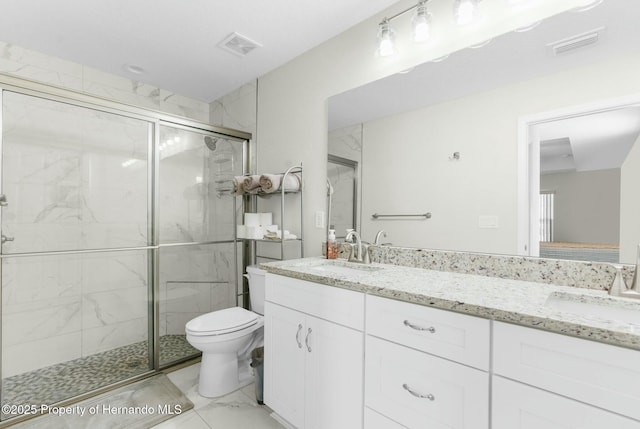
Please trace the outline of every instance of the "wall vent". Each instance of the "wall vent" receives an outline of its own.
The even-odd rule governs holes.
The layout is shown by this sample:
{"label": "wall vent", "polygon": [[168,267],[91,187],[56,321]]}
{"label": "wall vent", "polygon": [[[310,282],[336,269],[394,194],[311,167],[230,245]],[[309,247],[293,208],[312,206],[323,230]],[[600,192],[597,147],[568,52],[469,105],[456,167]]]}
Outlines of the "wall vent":
{"label": "wall vent", "polygon": [[566,54],[585,47],[593,45],[600,41],[606,28],[602,27],[597,29],[554,42],[547,45],[549,51],[552,56],[557,56]]}
{"label": "wall vent", "polygon": [[218,45],[221,48],[236,55],[243,57],[245,56],[254,50],[262,46],[262,45],[249,38],[238,33],[234,32],[221,41]]}

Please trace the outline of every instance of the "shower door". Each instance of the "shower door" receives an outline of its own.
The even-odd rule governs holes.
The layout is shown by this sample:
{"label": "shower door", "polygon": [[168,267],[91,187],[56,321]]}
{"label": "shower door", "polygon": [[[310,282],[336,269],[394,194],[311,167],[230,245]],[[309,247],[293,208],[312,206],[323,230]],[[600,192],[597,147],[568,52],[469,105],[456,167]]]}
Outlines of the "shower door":
{"label": "shower door", "polygon": [[[150,121],[109,111],[3,90],[2,95],[1,246],[2,404],[52,404],[148,372],[152,369],[150,328],[152,320],[150,277],[152,264],[150,155],[155,125]],[[3,409],[2,420],[18,416]]]}
{"label": "shower door", "polygon": [[243,141],[236,141],[202,130],[188,129],[163,122],[159,130],[158,226],[159,258],[159,366],[163,367],[178,361],[197,356],[199,352],[190,346],[186,340],[185,325],[189,320],[202,314],[236,305],[237,263],[235,240],[235,227],[240,207],[231,194],[233,176],[243,174]]}

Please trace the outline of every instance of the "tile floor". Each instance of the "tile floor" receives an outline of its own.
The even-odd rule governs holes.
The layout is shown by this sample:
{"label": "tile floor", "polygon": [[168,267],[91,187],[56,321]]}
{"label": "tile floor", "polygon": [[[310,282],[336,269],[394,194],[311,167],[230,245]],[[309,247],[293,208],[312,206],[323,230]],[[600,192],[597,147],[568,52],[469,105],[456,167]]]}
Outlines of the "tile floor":
{"label": "tile floor", "polygon": [[[148,343],[145,341],[125,346],[77,359],[6,378],[2,380],[2,404],[53,404],[64,400],[137,375],[149,371],[148,348]],[[200,353],[186,341],[186,335],[168,335],[160,337],[160,360],[161,364],[178,360]],[[9,416],[2,414],[3,421]]]}
{"label": "tile floor", "polygon": [[168,378],[193,402],[194,408],[182,414],[153,427],[153,429],[280,429],[285,428],[270,416],[271,411],[268,407],[258,405],[255,399],[255,392],[253,384],[223,397],[214,399],[202,397],[197,392],[199,370],[200,364],[198,363],[167,374]]}

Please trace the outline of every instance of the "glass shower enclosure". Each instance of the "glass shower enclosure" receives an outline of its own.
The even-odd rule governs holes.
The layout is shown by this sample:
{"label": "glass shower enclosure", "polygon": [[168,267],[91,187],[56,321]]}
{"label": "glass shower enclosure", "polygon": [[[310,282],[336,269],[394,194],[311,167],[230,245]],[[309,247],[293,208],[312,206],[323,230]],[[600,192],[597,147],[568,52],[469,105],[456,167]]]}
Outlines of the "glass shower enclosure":
{"label": "glass shower enclosure", "polygon": [[[205,312],[237,305],[238,261],[234,225],[241,209],[229,194],[231,177],[245,173],[249,134],[209,126],[91,98],[34,90],[34,84],[24,87],[2,86],[1,193],[0,197],[1,235],[1,333],[0,364],[2,404],[51,404],[62,403],[149,375],[164,367],[199,355],[185,340],[184,323]],[[3,412],[1,422],[18,416]]]}

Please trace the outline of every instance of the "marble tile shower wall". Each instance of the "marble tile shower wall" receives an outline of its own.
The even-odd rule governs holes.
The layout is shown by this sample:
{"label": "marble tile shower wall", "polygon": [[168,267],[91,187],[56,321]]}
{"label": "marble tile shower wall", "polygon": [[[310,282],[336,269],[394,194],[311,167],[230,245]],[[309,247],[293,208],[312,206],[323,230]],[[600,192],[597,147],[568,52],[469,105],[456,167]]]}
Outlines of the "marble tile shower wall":
{"label": "marble tile shower wall", "polygon": [[[147,122],[13,93],[6,93],[3,100],[3,189],[10,204],[3,209],[3,233],[14,237],[15,241],[3,244],[4,254],[146,246],[147,242]],[[62,255],[30,255],[4,258],[2,269],[2,313],[3,377],[9,376],[144,340],[148,332],[147,315],[148,309],[147,250],[136,251]],[[125,167],[124,162],[135,158],[135,165]]]}
{"label": "marble tile shower wall", "polygon": [[209,107],[207,103],[182,96],[155,86],[141,83],[134,80],[102,72],[87,66],[52,57],[5,42],[0,41],[0,72],[7,74],[101,97],[132,105],[182,116],[207,123],[209,119]]}
{"label": "marble tile shower wall", "polygon": [[[68,106],[59,110],[43,102],[37,109],[46,110],[47,120],[36,118],[22,104],[4,97],[9,109],[5,111],[15,125],[12,131],[4,122],[5,154],[4,188],[13,196],[10,206],[17,211],[4,211],[5,230],[17,238],[11,243],[13,253],[56,250],[143,246],[147,244],[147,151],[146,123],[112,116],[106,122],[103,114],[94,111],[81,113]],[[2,376],[6,377],[148,339],[148,256],[146,250],[84,255],[25,256],[3,259]],[[0,42],[0,72],[102,97],[116,101],[208,122],[210,113],[208,104],[186,98],[158,88]],[[161,272],[162,324],[161,333],[184,334],[184,323],[196,314],[235,305],[235,287],[229,274],[233,261],[233,248],[195,247],[186,248],[178,255],[165,254]],[[208,211],[210,221],[220,219],[225,209],[230,218],[217,232],[235,223],[224,204],[217,204]],[[51,129],[64,130],[64,135],[51,137]],[[15,144],[13,152],[7,150],[13,134]],[[25,135],[25,130],[33,129],[37,122],[36,134]],[[119,123],[117,135],[113,134],[113,122]],[[123,162],[136,160],[124,169]],[[87,146],[88,136],[95,140]],[[113,147],[120,141],[125,147]]]}
{"label": "marble tile shower wall", "polygon": [[147,251],[130,251],[125,252],[75,255],[56,255],[19,257],[4,259],[2,273],[3,291],[2,295],[3,307],[2,340],[3,346],[3,378],[147,339],[147,302]]}
{"label": "marble tile shower wall", "polygon": [[185,324],[193,318],[208,312],[230,307],[235,305],[235,284],[232,279],[234,262],[233,255],[234,245],[211,245],[180,247],[165,247],[160,250],[160,335],[184,335]]}

